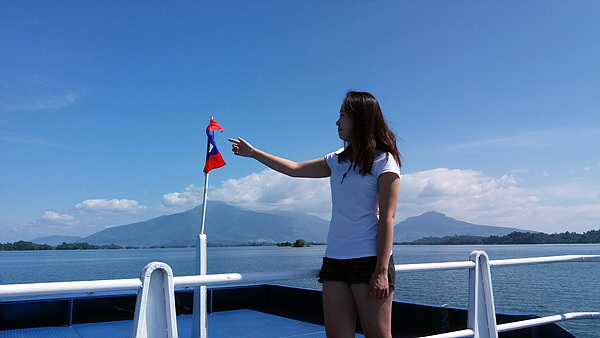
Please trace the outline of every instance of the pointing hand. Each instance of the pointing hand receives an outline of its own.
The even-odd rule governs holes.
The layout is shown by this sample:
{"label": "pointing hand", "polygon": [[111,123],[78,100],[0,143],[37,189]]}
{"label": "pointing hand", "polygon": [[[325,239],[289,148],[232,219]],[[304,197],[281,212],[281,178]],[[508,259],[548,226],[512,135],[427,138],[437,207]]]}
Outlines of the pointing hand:
{"label": "pointing hand", "polygon": [[235,155],[246,157],[252,157],[252,156],[254,149],[249,143],[240,137],[236,138],[238,139],[228,139],[228,141],[232,142],[232,150]]}

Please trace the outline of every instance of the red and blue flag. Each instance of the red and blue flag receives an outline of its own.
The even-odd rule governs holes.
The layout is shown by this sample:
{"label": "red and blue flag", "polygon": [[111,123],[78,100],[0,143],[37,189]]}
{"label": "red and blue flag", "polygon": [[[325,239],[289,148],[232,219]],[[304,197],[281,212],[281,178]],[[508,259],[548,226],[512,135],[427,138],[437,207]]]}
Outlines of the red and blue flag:
{"label": "red and blue flag", "polygon": [[224,131],[224,128],[221,127],[218,122],[215,122],[212,117],[209,120],[209,124],[206,130],[206,133],[208,137],[207,152],[206,160],[205,165],[203,172],[207,174],[210,170],[224,166],[226,164],[216,146],[214,138],[214,131],[217,130]]}

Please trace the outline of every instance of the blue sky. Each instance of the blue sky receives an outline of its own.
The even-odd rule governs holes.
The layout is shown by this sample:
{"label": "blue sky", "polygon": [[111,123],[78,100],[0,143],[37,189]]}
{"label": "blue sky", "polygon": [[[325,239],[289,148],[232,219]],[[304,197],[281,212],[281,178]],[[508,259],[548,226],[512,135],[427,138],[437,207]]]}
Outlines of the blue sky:
{"label": "blue sky", "polygon": [[599,1],[504,2],[436,1],[178,1],[2,1],[0,7],[0,243],[57,234],[85,236],[105,228],[186,210],[201,204],[207,121],[211,115],[226,129],[215,137],[227,166],[211,171],[209,198],[256,210],[297,210],[328,218],[330,199],[327,180],[290,179],[265,169],[252,160],[233,157],[226,138],[241,136],[263,150],[299,161],[317,158],[342,146],[335,127],[341,101],[348,89],[371,91],[379,100],[386,118],[400,139],[403,167],[397,221],[432,210],[475,223],[552,232],[600,230],[600,21]]}

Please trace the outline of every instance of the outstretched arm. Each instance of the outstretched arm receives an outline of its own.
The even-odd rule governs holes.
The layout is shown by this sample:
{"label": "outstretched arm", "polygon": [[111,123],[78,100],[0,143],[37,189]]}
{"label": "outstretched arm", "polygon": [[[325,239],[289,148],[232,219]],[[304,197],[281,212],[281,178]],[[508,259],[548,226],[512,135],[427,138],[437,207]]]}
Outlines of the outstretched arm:
{"label": "outstretched arm", "polygon": [[254,158],[265,165],[274,170],[292,177],[300,177],[315,178],[328,177],[331,175],[331,171],[324,158],[320,158],[303,162],[296,162],[272,155],[253,147],[246,141],[239,137],[236,139],[228,139],[228,141],[232,142],[232,150],[235,155]]}

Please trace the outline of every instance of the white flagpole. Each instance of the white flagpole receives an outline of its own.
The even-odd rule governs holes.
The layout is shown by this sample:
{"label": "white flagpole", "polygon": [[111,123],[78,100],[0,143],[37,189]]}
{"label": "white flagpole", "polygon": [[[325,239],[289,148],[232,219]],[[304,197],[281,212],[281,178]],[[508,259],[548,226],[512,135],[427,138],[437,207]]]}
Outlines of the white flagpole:
{"label": "white flagpole", "polygon": [[[194,289],[193,308],[192,327],[192,338],[207,338],[207,286],[196,286]],[[207,252],[206,250],[207,238],[205,234],[199,234],[196,243],[196,274],[201,275],[207,275],[207,261],[206,256]]]}
{"label": "white flagpole", "polygon": [[207,195],[208,187],[209,173],[205,173],[204,196],[203,194],[203,210],[202,215],[201,230],[201,234],[204,234],[205,224],[206,207]]}
{"label": "white flagpole", "polygon": [[[201,234],[204,234],[205,222],[206,207],[207,203],[206,204],[207,198],[208,183],[209,177],[209,173],[205,173],[204,196],[203,194],[203,210],[202,215],[201,230]],[[208,136],[207,138],[207,157],[208,155],[208,151],[209,144]],[[212,115],[209,121],[213,120],[213,119]]]}
{"label": "white flagpole", "polygon": [[[206,286],[198,286],[194,288],[193,310],[192,327],[192,338],[207,338],[207,290]],[[201,232],[198,236],[196,243],[196,274],[201,275],[207,275],[207,260],[206,256],[207,252],[206,248],[207,240],[206,235],[204,234],[208,187],[209,173],[205,173],[205,179],[203,201],[203,206],[201,228]]]}

